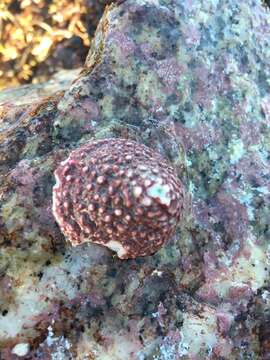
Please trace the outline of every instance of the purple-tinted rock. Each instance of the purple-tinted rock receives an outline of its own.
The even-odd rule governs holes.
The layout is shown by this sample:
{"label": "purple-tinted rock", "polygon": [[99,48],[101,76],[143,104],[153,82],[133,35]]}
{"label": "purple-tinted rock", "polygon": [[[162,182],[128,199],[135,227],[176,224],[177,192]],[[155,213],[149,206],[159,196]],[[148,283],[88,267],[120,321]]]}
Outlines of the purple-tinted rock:
{"label": "purple-tinted rock", "polygon": [[[5,295],[0,297],[0,341],[1,355],[5,360],[19,351],[28,351],[28,358],[64,358],[157,359],[269,359],[269,330],[270,294],[269,284],[270,193],[269,42],[269,10],[258,0],[225,1],[128,0],[109,5],[100,22],[83,70],[75,81],[56,88],[61,91],[46,98],[29,100],[24,87],[20,100],[7,91],[2,95],[0,135],[0,289]],[[112,257],[108,250],[89,243],[75,248],[68,247],[52,214],[52,189],[55,184],[53,173],[69,153],[87,142],[105,138],[123,138],[147,145],[168,161],[187,190],[191,200],[183,222],[168,244],[154,255],[140,259],[121,261]]]}

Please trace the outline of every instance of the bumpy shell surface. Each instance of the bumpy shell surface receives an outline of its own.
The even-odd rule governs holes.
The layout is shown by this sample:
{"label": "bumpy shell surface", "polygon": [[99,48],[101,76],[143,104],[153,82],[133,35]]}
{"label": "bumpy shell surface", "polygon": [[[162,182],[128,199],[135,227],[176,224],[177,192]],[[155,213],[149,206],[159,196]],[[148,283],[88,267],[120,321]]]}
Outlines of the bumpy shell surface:
{"label": "bumpy shell surface", "polygon": [[184,200],[184,190],[172,167],[157,153],[145,146],[133,141],[122,139],[105,139],[97,141],[91,141],[71,152],[69,156],[55,171],[56,183],[53,189],[53,213],[62,231],[74,246],[88,241],[103,245],[117,252],[118,257],[123,259],[149,255],[157,251],[171,236],[175,230],[183,212]]}

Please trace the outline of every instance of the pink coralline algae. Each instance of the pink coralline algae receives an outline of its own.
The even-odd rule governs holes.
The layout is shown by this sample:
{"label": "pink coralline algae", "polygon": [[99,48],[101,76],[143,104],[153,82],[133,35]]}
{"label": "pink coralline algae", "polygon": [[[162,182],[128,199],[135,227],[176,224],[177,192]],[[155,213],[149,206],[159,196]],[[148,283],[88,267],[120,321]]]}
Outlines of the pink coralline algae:
{"label": "pink coralline algae", "polygon": [[55,171],[56,183],[53,189],[53,213],[63,233],[73,246],[89,241],[95,243],[103,245],[117,252],[119,258],[124,259],[153,254],[163,246],[173,234],[179,221],[182,217],[184,206],[184,190],[181,182],[170,165],[160,155],[144,145],[126,139],[105,139],[87,143],[71,152],[69,156]]}

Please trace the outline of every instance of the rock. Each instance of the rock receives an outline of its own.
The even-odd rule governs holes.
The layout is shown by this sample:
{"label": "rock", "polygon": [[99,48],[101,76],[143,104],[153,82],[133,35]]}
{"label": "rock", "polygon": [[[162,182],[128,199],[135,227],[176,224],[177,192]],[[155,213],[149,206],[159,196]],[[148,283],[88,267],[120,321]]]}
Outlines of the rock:
{"label": "rock", "polygon": [[[46,98],[19,101],[5,93],[1,111],[0,136],[0,243],[1,247],[0,270],[0,286],[5,296],[0,299],[0,335],[3,358],[10,358],[16,343],[30,343],[29,357],[83,357],[119,359],[237,359],[242,358],[269,359],[269,344],[267,340],[270,306],[269,298],[270,178],[269,58],[269,11],[257,0],[226,1],[126,0],[112,5],[106,9],[100,22],[83,70],[72,84]],[[184,223],[166,246],[152,256],[124,261],[111,257],[110,251],[92,243],[72,248],[67,245],[52,214],[52,189],[54,185],[54,171],[70,152],[88,141],[112,137],[130,139],[146,145],[158,152],[172,165],[191,197],[191,204]]]}
{"label": "rock", "polygon": [[5,119],[6,116],[10,122],[10,113],[7,117],[6,110],[12,106],[14,110],[14,105],[33,105],[34,101],[40,102],[42,98],[50,97],[51,96],[58,92],[64,91],[71,86],[72,82],[77,78],[81,70],[82,69],[77,69],[73,70],[62,70],[57,73],[47,82],[39,84],[35,84],[23,85],[19,87],[9,88],[1,91],[0,94],[1,118]]}

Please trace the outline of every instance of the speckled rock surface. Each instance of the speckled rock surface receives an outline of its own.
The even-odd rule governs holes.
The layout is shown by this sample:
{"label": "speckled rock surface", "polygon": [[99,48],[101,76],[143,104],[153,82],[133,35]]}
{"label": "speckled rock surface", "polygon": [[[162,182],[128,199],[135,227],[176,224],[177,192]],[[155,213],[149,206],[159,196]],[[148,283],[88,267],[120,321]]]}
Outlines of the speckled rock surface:
{"label": "speckled rock surface", "polygon": [[[0,141],[0,338],[1,359],[134,359],[138,360],[219,359],[270,359],[270,287],[269,272],[270,250],[270,173],[269,12],[259,1],[126,0],[118,2],[107,9],[100,23],[83,71],[69,89],[47,99],[31,104],[12,105],[12,98],[1,106]],[[68,246],[52,215],[52,188],[54,184],[53,172],[71,151],[87,141],[109,137],[128,138],[147,145],[157,151],[172,164],[192,198],[192,205],[184,223],[166,246],[154,255],[134,260],[120,260],[105,248],[90,243],[74,248]]]}

